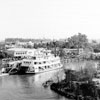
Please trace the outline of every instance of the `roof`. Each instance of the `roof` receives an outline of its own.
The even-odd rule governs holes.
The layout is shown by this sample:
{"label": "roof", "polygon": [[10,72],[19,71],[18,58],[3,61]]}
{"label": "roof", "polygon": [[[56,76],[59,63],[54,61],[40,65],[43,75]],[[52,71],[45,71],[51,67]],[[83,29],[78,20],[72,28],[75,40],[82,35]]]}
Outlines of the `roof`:
{"label": "roof", "polygon": [[11,49],[7,49],[7,51],[35,51],[35,49],[22,48],[9,48]]}

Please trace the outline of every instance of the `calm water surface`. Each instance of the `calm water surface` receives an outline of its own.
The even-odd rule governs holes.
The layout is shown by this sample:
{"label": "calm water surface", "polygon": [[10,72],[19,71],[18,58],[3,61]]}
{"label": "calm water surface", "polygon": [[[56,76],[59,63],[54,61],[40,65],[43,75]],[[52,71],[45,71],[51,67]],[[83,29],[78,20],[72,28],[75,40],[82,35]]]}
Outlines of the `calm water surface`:
{"label": "calm water surface", "polygon": [[[42,85],[45,81],[51,78],[55,79],[54,80],[58,79],[56,78],[57,76],[57,71],[49,71],[51,72],[40,73],[42,74],[30,75],[15,75],[1,76],[0,79],[0,100],[68,100],[68,99],[64,97],[59,95],[51,90],[50,90],[49,86],[48,88],[44,88]],[[65,65],[68,67],[71,66],[86,65],[82,62],[80,63],[73,63]],[[58,70],[61,73],[59,74],[63,73],[62,71]]]}
{"label": "calm water surface", "polygon": [[48,88],[44,88],[42,85],[42,83],[51,78],[52,77],[56,76],[54,70],[53,72],[37,74],[38,75],[16,75],[4,76],[0,77],[0,100],[69,100],[65,98],[52,91],[51,91],[49,87]]}

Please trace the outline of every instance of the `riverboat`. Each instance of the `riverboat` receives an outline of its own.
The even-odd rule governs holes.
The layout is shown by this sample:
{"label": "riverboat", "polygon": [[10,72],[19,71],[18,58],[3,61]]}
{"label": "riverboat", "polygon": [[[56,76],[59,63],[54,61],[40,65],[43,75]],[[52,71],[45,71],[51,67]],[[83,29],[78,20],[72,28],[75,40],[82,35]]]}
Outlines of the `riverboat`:
{"label": "riverboat", "polygon": [[40,73],[53,70],[56,69],[62,68],[63,67],[60,61],[60,57],[53,54],[52,54],[50,50],[47,50],[43,51],[40,52],[40,51],[35,52],[35,54],[31,56],[31,55],[26,57],[21,60],[13,61],[6,61],[6,63],[4,65],[7,67],[3,67],[2,72],[6,72],[10,74],[33,74]]}
{"label": "riverboat", "polygon": [[19,73],[24,73],[28,74],[31,73],[29,74],[35,73],[33,74],[40,73],[53,70],[56,69],[62,68],[63,67],[60,61],[60,57],[58,56],[56,56],[50,53],[44,52],[46,53],[41,53],[37,55],[30,57],[27,58],[22,60],[22,62]]}
{"label": "riverboat", "polygon": [[2,62],[2,66],[1,73],[6,73],[10,74],[18,72],[19,68],[20,70],[21,62],[23,60],[19,59],[11,58],[5,58],[7,59],[3,59]]}

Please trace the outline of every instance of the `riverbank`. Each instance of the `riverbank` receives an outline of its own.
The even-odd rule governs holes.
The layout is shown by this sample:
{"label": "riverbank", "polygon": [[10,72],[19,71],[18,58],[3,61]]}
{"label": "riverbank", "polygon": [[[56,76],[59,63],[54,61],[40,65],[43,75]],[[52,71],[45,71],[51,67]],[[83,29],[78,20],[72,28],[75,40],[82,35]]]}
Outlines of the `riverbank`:
{"label": "riverbank", "polygon": [[51,90],[52,90],[63,96],[64,96],[69,99],[80,100],[96,100],[100,99],[100,95],[98,95],[100,92],[100,90],[99,90],[95,87],[96,86],[90,83],[81,83],[81,84],[77,82],[76,83],[72,82],[69,82],[64,85],[64,84],[53,83],[51,86]]}
{"label": "riverbank", "polygon": [[69,99],[80,100],[99,100],[100,98],[100,88],[97,87],[95,83],[96,82],[93,82],[90,76],[88,75],[90,74],[86,75],[85,76],[85,72],[84,74],[82,73],[81,73],[77,72],[79,73],[73,72],[71,71],[71,74],[70,71],[68,72],[66,72],[66,76],[64,80],[60,81],[61,82],[54,83],[50,86],[51,90],[52,90],[61,95],[64,96]]}

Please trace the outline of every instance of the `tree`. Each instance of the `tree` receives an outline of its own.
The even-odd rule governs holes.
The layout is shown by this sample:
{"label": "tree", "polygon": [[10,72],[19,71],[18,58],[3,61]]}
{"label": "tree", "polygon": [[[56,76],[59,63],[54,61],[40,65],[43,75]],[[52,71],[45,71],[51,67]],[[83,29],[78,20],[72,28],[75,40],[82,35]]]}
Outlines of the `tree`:
{"label": "tree", "polygon": [[78,35],[75,35],[70,38],[68,38],[69,47],[72,48],[85,48],[87,46],[88,42],[87,36],[84,34],[78,33]]}
{"label": "tree", "polygon": [[90,82],[94,76],[96,72],[95,64],[92,62],[86,62],[86,64],[83,70],[83,72],[84,72],[87,77],[88,75]]}

